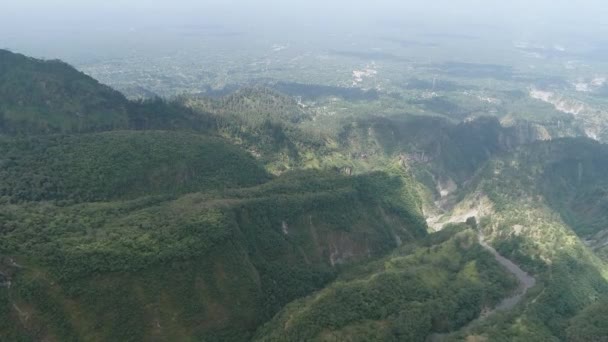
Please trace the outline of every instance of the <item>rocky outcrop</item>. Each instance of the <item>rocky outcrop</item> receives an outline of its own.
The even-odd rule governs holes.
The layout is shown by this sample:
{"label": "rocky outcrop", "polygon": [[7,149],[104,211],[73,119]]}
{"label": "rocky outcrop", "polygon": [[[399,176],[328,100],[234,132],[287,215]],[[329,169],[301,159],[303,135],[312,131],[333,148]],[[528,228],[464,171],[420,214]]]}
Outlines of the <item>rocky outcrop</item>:
{"label": "rocky outcrop", "polygon": [[340,171],[340,173],[348,176],[352,176],[353,174],[353,168],[351,167],[343,167]]}
{"label": "rocky outcrop", "polygon": [[517,121],[513,122],[501,122],[505,129],[498,135],[499,143],[503,148],[508,150],[518,146],[541,140],[542,141],[551,140],[552,136],[547,127],[526,121]]}
{"label": "rocky outcrop", "polygon": [[10,289],[11,283],[9,276],[4,273],[0,272],[0,288],[5,287]]}
{"label": "rocky outcrop", "polygon": [[533,88],[529,92],[529,96],[534,99],[542,101],[550,104],[554,106],[556,110],[565,113],[571,114],[577,116],[583,112],[588,110],[588,106],[584,103],[573,99],[569,99],[564,96],[555,93],[551,91],[540,90]]}

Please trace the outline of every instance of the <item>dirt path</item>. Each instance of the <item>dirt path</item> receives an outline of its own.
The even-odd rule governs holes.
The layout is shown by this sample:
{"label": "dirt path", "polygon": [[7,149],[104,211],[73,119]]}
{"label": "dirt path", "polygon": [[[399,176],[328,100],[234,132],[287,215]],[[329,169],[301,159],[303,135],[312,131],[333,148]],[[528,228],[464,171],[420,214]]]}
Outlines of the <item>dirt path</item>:
{"label": "dirt path", "polygon": [[521,300],[528,290],[536,285],[536,279],[528,274],[517,265],[508,259],[499,254],[495,249],[485,242],[484,237],[482,232],[479,232],[478,236],[480,245],[491,253],[492,253],[496,260],[498,262],[517,278],[520,284],[516,292],[513,296],[503,299],[488,315],[495,311],[508,310],[513,308]]}
{"label": "dirt path", "polygon": [[[517,304],[518,304],[525,295],[529,289],[536,285],[536,279],[527,273],[510,260],[501,255],[491,246],[485,242],[483,232],[479,231],[478,236],[480,245],[494,256],[495,260],[499,263],[518,279],[519,286],[515,294],[509,297],[505,298],[492,310],[483,314],[483,315],[469,323],[460,329],[460,331],[484,320],[497,311],[504,311],[512,309]],[[433,342],[437,342],[441,341],[450,334],[446,333],[444,334],[433,334],[428,337],[426,341]]]}

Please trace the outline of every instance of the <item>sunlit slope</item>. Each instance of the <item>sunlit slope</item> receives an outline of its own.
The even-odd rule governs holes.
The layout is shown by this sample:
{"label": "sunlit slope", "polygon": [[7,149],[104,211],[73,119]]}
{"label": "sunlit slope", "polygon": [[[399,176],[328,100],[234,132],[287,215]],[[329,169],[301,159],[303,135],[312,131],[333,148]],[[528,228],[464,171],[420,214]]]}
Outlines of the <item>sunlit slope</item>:
{"label": "sunlit slope", "polygon": [[599,231],[606,214],[602,209],[603,203],[601,192],[607,179],[602,171],[607,160],[605,146],[583,139],[564,139],[524,146],[510,154],[490,161],[464,191],[464,199],[447,216],[448,220],[459,220],[463,217],[477,216],[482,230],[501,254],[513,260],[526,270],[536,275],[540,282],[536,289],[530,293],[525,301],[511,312],[456,336],[462,338],[467,335],[478,335],[489,340],[576,340],[572,333],[580,327],[582,317],[588,317],[588,313],[597,302],[608,299],[608,269],[605,262],[598,258],[598,251],[587,246],[583,241]]}

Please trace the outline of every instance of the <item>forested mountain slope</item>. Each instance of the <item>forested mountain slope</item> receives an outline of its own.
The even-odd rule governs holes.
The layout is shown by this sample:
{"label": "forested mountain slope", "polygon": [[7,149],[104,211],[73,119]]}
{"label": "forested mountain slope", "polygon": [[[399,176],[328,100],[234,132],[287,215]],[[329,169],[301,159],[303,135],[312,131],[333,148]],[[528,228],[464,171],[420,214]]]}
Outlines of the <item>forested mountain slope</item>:
{"label": "forested mountain slope", "polygon": [[130,102],[120,93],[103,84],[59,60],[40,60],[0,49],[0,134],[26,134],[81,133],[122,129],[175,129],[201,131],[212,130],[217,126],[214,118],[206,113],[194,113],[175,102],[169,102],[156,98],[140,101]]}
{"label": "forested mountain slope", "polygon": [[120,93],[102,84],[60,61],[42,61],[0,49],[0,132],[7,133],[34,132],[56,132],[96,130],[127,126],[128,120],[127,110],[128,102]]}
{"label": "forested mountain slope", "polygon": [[271,179],[263,168],[251,155],[220,138],[204,136],[185,132],[163,131],[114,131],[110,132],[76,135],[58,135],[0,139],[0,174],[3,180],[0,186],[0,195],[5,201],[14,202],[49,200],[68,200],[74,202],[125,199],[146,195],[175,195],[190,192],[256,185]]}
{"label": "forested mountain slope", "polygon": [[[591,239],[603,229],[606,218],[602,194],[606,179],[602,171],[607,160],[606,146],[584,139],[562,139],[523,146],[512,153],[493,159],[482,169],[464,192],[463,199],[443,219],[459,221],[462,217],[476,216],[480,223],[480,228],[502,254],[520,264],[522,268],[536,275],[540,282],[536,290],[529,294],[525,304],[512,312],[455,337],[462,338],[468,334],[477,334],[490,340],[558,340],[581,341],[574,331],[580,331],[582,325],[590,324],[589,328],[597,323],[583,321],[590,311],[608,298],[608,265],[598,257],[606,254],[600,248],[594,249],[588,247],[581,239]],[[602,340],[601,329],[598,325],[595,334],[590,340]]]}
{"label": "forested mountain slope", "polygon": [[478,317],[482,311],[493,307],[515,287],[515,281],[505,275],[505,271],[477,242],[477,235],[473,230],[454,227],[440,237],[430,237],[420,245],[405,245],[387,258],[347,273],[323,290],[307,298],[290,303],[281,313],[257,332],[256,340],[265,341],[414,341],[424,341],[433,334],[455,330]]}
{"label": "forested mountain slope", "polygon": [[[292,171],[278,177],[267,174],[264,163],[243,147],[264,149],[266,134],[261,130],[240,146],[232,144],[241,136],[222,127],[239,127],[243,121],[222,126],[224,112],[209,114],[157,99],[143,102],[128,102],[116,93],[59,62],[44,62],[5,52],[1,60],[6,66],[0,77],[11,81],[16,72],[23,87],[14,89],[21,94],[33,86],[36,98],[4,103],[20,120],[5,120],[0,141],[0,340],[100,341],[121,340],[246,340],[260,324],[271,318],[286,303],[321,288],[349,264],[379,258],[403,242],[414,242],[427,234],[415,181],[397,164],[380,172],[348,177],[331,170]],[[97,112],[86,104],[89,99],[109,95],[119,104],[117,113]],[[47,103],[64,103],[64,94],[88,115],[83,130],[73,125],[77,113]],[[72,82],[90,82],[90,94],[70,93]],[[52,79],[57,90],[46,92],[37,77]],[[118,124],[97,126],[96,119]],[[243,134],[250,134],[252,125],[243,125]],[[55,126],[46,126],[50,117],[59,123]]]}
{"label": "forested mountain slope", "polygon": [[[268,319],[287,302],[319,288],[335,276],[341,264],[381,256],[402,241],[414,241],[426,234],[422,217],[416,213],[414,198],[409,203],[403,193],[407,188],[398,177],[380,174],[353,178],[313,173],[288,175],[257,187],[186,195],[172,200],[165,197],[144,197],[129,201],[85,203],[66,206],[47,202],[30,202],[19,205],[3,205],[0,249],[5,259],[0,270],[11,277],[11,288],[1,289],[3,316],[0,332],[4,336],[30,336],[35,339],[68,340],[176,340],[209,338],[243,340],[259,324]],[[21,265],[16,268],[8,258]]]}
{"label": "forested mountain slope", "polygon": [[[550,140],[551,136],[539,124],[522,122],[506,126],[494,118],[479,118],[456,123],[445,118],[407,115],[326,116],[291,97],[266,88],[252,86],[219,98],[181,97],[172,102],[156,98],[134,103],[62,62],[37,60],[0,50],[0,341],[163,341],[436,340],[525,341],[548,340],[578,341],[601,338],[606,329],[592,317],[604,314],[603,305],[608,299],[606,197],[608,153],[604,145],[581,139]],[[484,317],[498,302],[515,294],[516,281],[477,240],[481,234],[503,255],[537,278],[537,282],[512,309]],[[299,88],[288,87],[292,97]]]}

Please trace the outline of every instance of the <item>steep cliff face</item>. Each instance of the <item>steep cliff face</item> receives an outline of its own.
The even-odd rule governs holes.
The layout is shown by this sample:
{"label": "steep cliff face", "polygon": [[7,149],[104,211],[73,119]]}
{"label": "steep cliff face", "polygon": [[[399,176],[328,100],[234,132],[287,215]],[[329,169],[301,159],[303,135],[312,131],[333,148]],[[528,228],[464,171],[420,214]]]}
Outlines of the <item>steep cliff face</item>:
{"label": "steep cliff face", "polygon": [[521,121],[520,121],[506,125],[502,124],[504,128],[498,137],[500,144],[505,150],[510,150],[516,147],[536,141],[544,141],[552,139],[553,137],[548,128],[539,124]]}

